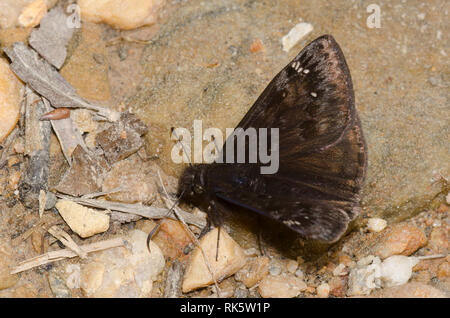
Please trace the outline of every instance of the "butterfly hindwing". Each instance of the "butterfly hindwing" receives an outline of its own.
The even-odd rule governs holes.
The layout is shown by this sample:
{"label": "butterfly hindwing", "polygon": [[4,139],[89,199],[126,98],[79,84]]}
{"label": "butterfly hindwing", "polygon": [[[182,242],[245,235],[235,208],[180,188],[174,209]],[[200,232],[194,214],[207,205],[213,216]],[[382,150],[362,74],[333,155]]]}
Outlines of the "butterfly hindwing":
{"label": "butterfly hindwing", "polygon": [[359,193],[364,177],[367,159],[364,140],[358,118],[354,125],[337,145],[307,156],[301,160],[297,160],[296,167],[285,168],[281,159],[279,172],[272,175],[261,175],[257,165],[239,164],[232,164],[210,165],[208,172],[208,178],[211,182],[212,190],[220,200],[248,209],[282,223],[305,237],[328,242],[334,242],[346,231],[349,222],[355,218],[359,209]]}

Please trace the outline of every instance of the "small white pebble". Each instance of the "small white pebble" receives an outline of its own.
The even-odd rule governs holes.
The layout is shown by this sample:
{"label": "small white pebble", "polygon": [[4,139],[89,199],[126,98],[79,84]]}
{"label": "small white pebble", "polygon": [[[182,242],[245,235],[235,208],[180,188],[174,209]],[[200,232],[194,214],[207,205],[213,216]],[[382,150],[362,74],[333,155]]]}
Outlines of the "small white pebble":
{"label": "small white pebble", "polygon": [[303,70],[303,72],[304,74],[308,74],[310,71],[307,69]]}
{"label": "small white pebble", "polygon": [[282,40],[283,49],[286,53],[287,52],[293,47],[303,38],[307,35],[313,30],[313,26],[311,24],[302,22],[296,25],[290,30],[288,34],[283,37]]}
{"label": "small white pebble", "polygon": [[385,287],[389,287],[402,285],[408,282],[412,274],[412,269],[419,261],[419,259],[415,257],[409,257],[401,255],[394,255],[389,257],[382,262],[380,266],[381,274],[381,278]]}
{"label": "small white pebble", "polygon": [[387,221],[383,219],[379,218],[371,218],[368,220],[367,227],[370,232],[380,232],[385,229],[387,225]]}
{"label": "small white pebble", "polygon": [[446,200],[447,204],[450,204],[450,192],[449,192],[446,197]]}
{"label": "small white pebble", "polygon": [[322,283],[324,284],[319,285],[316,290],[317,292],[317,296],[321,298],[327,298],[329,296],[330,290],[330,286],[326,283]]}
{"label": "small white pebble", "polygon": [[317,97],[317,93],[313,92],[311,92],[311,96],[316,97]]}

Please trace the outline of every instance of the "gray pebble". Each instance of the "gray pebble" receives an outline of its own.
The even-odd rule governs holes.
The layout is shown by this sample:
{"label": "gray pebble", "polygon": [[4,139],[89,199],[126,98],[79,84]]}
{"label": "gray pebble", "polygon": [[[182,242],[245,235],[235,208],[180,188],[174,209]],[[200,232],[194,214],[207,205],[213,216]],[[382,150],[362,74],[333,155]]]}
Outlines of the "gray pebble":
{"label": "gray pebble", "polygon": [[45,210],[49,210],[53,208],[55,206],[57,199],[55,194],[51,192],[47,192],[46,195],[46,197]]}

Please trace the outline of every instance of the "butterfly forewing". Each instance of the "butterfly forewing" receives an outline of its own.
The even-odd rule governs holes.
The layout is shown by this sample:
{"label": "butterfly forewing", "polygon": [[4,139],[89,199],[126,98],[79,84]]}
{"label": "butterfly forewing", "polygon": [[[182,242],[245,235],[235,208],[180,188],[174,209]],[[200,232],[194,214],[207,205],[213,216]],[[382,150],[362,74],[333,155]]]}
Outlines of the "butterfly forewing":
{"label": "butterfly forewing", "polygon": [[[352,83],[349,71],[342,52],[335,40],[327,34],[315,40],[306,47],[279,73],[275,77],[260,96],[237,127],[245,129],[250,127],[257,128],[270,128],[279,128],[280,138],[280,153],[284,155],[292,154],[295,156],[316,151],[337,143],[352,125],[355,117],[354,98]],[[226,152],[225,145],[222,152]]]}
{"label": "butterfly forewing", "polygon": [[364,177],[367,159],[364,141],[358,119],[352,127],[337,145],[318,152],[307,155],[283,166],[283,159],[280,158],[280,170],[274,175],[261,175],[256,165],[241,164],[237,165],[211,165],[208,176],[213,184],[216,195],[222,200],[246,208],[282,223],[305,237],[328,242],[336,241],[346,230],[349,222],[358,214],[359,206],[359,193]]}

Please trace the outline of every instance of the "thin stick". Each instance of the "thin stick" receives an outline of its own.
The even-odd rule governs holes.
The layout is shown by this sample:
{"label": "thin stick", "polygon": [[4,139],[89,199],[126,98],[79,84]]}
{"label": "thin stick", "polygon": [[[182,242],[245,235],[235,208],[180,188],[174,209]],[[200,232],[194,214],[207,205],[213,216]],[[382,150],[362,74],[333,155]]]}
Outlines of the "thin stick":
{"label": "thin stick", "polygon": [[[60,198],[70,200],[77,203],[87,206],[107,210],[129,213],[141,216],[146,218],[153,219],[161,219],[167,216],[168,209],[164,208],[159,208],[150,206],[146,206],[139,204],[129,204],[110,201],[103,200],[89,199],[80,198],[59,194],[55,194]],[[178,208],[178,213],[181,214],[184,219],[189,224],[194,225],[199,228],[203,228],[206,224],[206,219],[203,217],[194,215],[194,214],[184,211]],[[178,218],[172,212],[168,217],[176,220]]]}
{"label": "thin stick", "polygon": [[13,244],[18,243],[25,240],[36,230],[38,226],[44,225],[46,222],[46,220],[40,219],[37,223],[23,233],[17,237],[13,239]]}
{"label": "thin stick", "polygon": [[68,248],[75,252],[79,257],[83,259],[87,257],[87,253],[76,244],[70,236],[70,235],[63,230],[57,226],[55,225],[48,229],[48,232],[56,238]]}
{"label": "thin stick", "polygon": [[[78,257],[76,253],[69,249],[60,249],[62,250],[53,251],[46,253],[30,259],[26,260],[22,262],[11,271],[11,274],[15,274],[21,272],[43,265],[61,260],[68,258]],[[103,241],[90,244],[82,245],[81,247],[86,253],[90,253],[116,247],[124,246],[125,243],[123,238],[116,238],[109,240]]]}
{"label": "thin stick", "polygon": [[416,257],[420,260],[426,260],[431,259],[444,258],[448,256],[448,254],[436,254],[436,255],[420,256]]}
{"label": "thin stick", "polygon": [[[213,271],[208,261],[206,254],[200,244],[197,238],[192,232],[182,217],[178,210],[178,207],[175,206],[173,210],[176,215],[185,228],[192,238],[197,246],[198,246],[203,256],[205,263],[213,281],[219,298],[221,297],[221,291],[219,287]],[[158,174],[161,184],[166,196],[167,197],[162,199],[166,202],[166,205],[174,203],[171,200],[169,195],[165,187],[160,173],[158,169]],[[167,199],[168,203],[166,201]]]}
{"label": "thin stick", "polygon": [[86,199],[90,199],[101,196],[108,195],[110,194],[119,192],[123,190],[123,187],[118,187],[109,191],[103,192],[99,192],[86,194],[81,197],[81,198]]}

